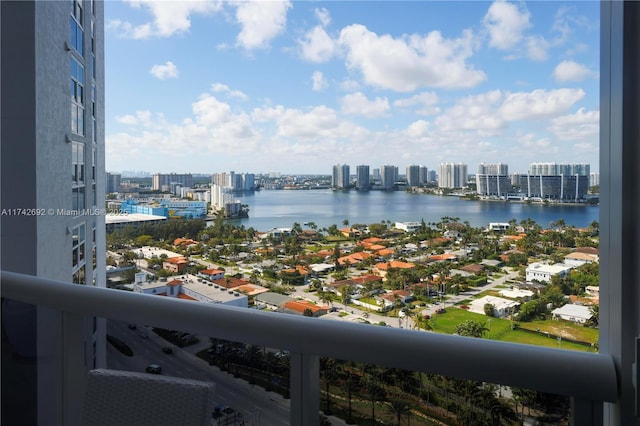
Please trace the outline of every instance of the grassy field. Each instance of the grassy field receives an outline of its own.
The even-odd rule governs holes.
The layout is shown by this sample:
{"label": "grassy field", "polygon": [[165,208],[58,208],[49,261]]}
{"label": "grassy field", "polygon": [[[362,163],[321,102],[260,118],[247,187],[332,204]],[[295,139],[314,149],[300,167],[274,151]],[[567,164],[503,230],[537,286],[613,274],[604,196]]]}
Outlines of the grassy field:
{"label": "grassy field", "polygon": [[[457,308],[448,308],[445,313],[433,316],[429,322],[434,332],[453,334],[459,324],[467,320],[473,320],[484,324],[490,330],[485,333],[485,337],[494,340],[518,343],[557,348],[561,346],[564,349],[583,351],[592,351],[591,346],[574,343],[564,340],[558,342],[556,338],[550,337],[533,332],[519,329],[512,330],[510,319],[491,318],[490,324],[487,316],[470,312]],[[547,332],[576,340],[592,343],[597,342],[598,330],[585,328],[579,325],[564,322],[547,320],[520,324],[521,327],[526,326],[528,330]]]}

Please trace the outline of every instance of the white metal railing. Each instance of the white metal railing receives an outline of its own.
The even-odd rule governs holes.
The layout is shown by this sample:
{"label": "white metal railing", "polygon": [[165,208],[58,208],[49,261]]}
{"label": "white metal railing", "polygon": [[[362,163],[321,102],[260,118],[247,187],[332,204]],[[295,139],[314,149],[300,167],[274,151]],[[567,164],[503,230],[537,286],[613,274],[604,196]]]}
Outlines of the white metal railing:
{"label": "white metal railing", "polygon": [[214,304],[209,304],[101,288],[71,284],[2,271],[2,297],[53,308],[67,314],[69,318],[80,318],[84,315],[135,322],[258,345],[288,349],[291,353],[291,425],[312,425],[318,423],[319,401],[319,357],[322,356],[525,388],[572,397],[574,425],[602,424],[602,402],[616,402],[618,395],[618,381],[613,359],[608,355],[547,348],[464,337],[322,320],[300,316],[282,315]]}

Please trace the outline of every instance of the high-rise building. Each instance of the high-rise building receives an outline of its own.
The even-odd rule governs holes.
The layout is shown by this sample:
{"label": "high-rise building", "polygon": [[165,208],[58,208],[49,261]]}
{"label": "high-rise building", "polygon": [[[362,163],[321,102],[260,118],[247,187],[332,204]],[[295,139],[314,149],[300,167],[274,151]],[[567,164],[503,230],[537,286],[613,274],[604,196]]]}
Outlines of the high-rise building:
{"label": "high-rise building", "polygon": [[[3,215],[0,263],[3,270],[83,285],[102,287],[106,286],[105,221],[103,210],[105,197],[104,130],[104,72],[103,1],[1,1],[1,94],[2,116],[1,177],[3,182],[16,182],[14,189],[3,185],[1,206],[13,214]],[[3,299],[2,420],[18,414],[22,424],[45,424],[62,421],[58,411],[66,371],[61,368],[62,342],[72,338],[59,313],[39,307]],[[105,320],[87,317],[80,333],[84,351],[79,368],[106,367]],[[14,371],[22,372],[19,378],[13,377]]]}
{"label": "high-rise building", "polygon": [[589,186],[589,176],[579,175],[520,175],[520,189],[522,194],[528,198],[536,198],[552,200],[569,201],[580,201],[585,199]]}
{"label": "high-rise building", "polygon": [[177,174],[173,173],[169,174],[162,174],[158,173],[153,175],[152,184],[152,189],[155,191],[171,192],[176,185],[184,187],[193,187],[193,179],[192,174]]}
{"label": "high-rise building", "polygon": [[106,186],[105,191],[107,194],[119,192],[121,183],[121,174],[110,173],[106,173],[105,180],[105,184]]}
{"label": "high-rise building", "polygon": [[567,176],[571,175],[590,176],[590,165],[585,163],[559,163],[551,162],[549,163],[531,163],[529,171],[529,175],[538,175],[549,176],[562,175]]}
{"label": "high-rise building", "polygon": [[453,163],[443,163],[439,165],[438,178],[438,187],[443,188],[464,188],[467,184],[467,179],[468,175],[467,170],[467,165],[461,163],[457,164]]}
{"label": "high-rise building", "polygon": [[343,164],[333,165],[333,170],[331,186],[337,189],[348,189],[350,185],[350,169],[349,165]]}
{"label": "high-rise building", "polygon": [[508,165],[502,163],[488,164],[480,163],[478,166],[478,174],[497,175],[508,175]]}
{"label": "high-rise building", "polygon": [[406,175],[407,185],[413,187],[418,186],[424,183],[424,180],[421,180],[421,167],[418,165],[410,165],[406,167]]}
{"label": "high-rise building", "polygon": [[358,165],[356,169],[356,189],[361,190],[366,190],[370,189],[370,174],[368,165]]}
{"label": "high-rise building", "polygon": [[372,177],[373,181],[380,181],[381,179],[381,173],[379,168],[374,168],[372,172]]}
{"label": "high-rise building", "polygon": [[398,167],[391,165],[384,165],[380,167],[381,181],[381,185],[384,190],[394,190],[396,182],[398,178]]}
{"label": "high-rise building", "polygon": [[481,163],[478,167],[478,172],[476,175],[476,191],[479,195],[497,197],[503,197],[507,195],[511,189],[511,183],[508,174],[508,165],[500,163],[494,164],[487,164]]}
{"label": "high-rise building", "polygon": [[429,172],[428,168],[424,166],[420,166],[420,173],[419,171],[420,177],[420,184],[424,184],[423,185],[428,183],[430,179],[429,178]]}

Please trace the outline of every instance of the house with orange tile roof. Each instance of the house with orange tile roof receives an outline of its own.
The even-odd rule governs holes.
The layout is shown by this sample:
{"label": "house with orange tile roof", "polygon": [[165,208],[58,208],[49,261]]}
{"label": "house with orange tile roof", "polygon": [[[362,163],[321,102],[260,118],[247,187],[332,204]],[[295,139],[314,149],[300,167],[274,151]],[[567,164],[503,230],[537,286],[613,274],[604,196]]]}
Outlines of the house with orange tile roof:
{"label": "house with orange tile roof", "polygon": [[390,248],[385,248],[378,250],[376,254],[379,256],[386,257],[388,257],[394,254],[395,252],[395,250]]}
{"label": "house with orange tile roof", "polygon": [[198,242],[192,239],[182,238],[176,238],[173,243],[174,246],[180,246],[187,247],[192,245],[196,245],[199,243]]}
{"label": "house with orange tile roof", "polygon": [[341,265],[345,265],[347,264],[351,265],[355,265],[373,256],[369,253],[365,252],[356,252],[348,255],[343,256],[338,259],[338,263]]}
{"label": "house with orange tile roof", "polygon": [[303,300],[291,300],[285,302],[282,307],[282,312],[300,315],[304,315],[305,311],[310,311],[313,317],[318,317],[327,314],[330,306],[319,306],[311,302]]}
{"label": "house with orange tile roof", "polygon": [[392,261],[379,263],[375,265],[374,269],[374,273],[384,278],[385,278],[389,270],[393,268],[400,269],[410,269],[415,267],[415,264],[407,262],[398,261],[393,259]]}
{"label": "house with orange tile roof", "polygon": [[452,253],[444,253],[442,254],[441,254],[429,256],[429,261],[435,262],[438,261],[448,261],[452,262],[458,260],[458,256]]}
{"label": "house with orange tile roof", "polygon": [[357,237],[361,235],[361,231],[357,229],[353,228],[342,228],[338,230],[342,233],[343,236],[348,237]]}
{"label": "house with orange tile roof", "polygon": [[227,289],[234,289],[243,285],[249,284],[249,282],[243,279],[232,277],[223,277],[225,278],[220,278],[212,280],[213,283]]}
{"label": "house with orange tile roof", "polygon": [[187,267],[188,262],[186,258],[182,256],[177,257],[166,258],[163,262],[163,269],[176,273],[180,274],[185,272]]}
{"label": "house with orange tile roof", "polygon": [[207,280],[211,281],[224,278],[225,272],[224,270],[218,269],[206,269],[198,272],[198,276]]}

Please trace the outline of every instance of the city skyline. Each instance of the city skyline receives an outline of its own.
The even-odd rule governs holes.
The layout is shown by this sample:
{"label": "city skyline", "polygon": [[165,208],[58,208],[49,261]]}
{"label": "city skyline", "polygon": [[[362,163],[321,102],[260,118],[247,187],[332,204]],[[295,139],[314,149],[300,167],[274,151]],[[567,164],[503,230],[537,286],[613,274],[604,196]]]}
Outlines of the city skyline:
{"label": "city skyline", "polygon": [[599,76],[599,4],[595,2],[402,2],[197,2],[189,3],[159,2],[105,3],[107,100],[106,110],[107,170],[148,170],[152,172],[203,173],[221,169],[266,173],[277,170],[293,174],[326,174],[334,164],[424,164],[431,168],[443,162],[481,163],[506,162],[514,173],[523,173],[532,161],[598,164]]}

